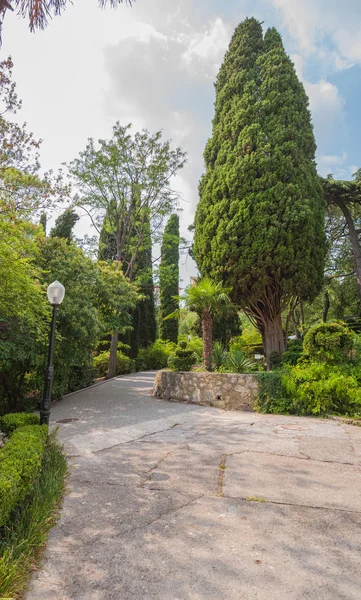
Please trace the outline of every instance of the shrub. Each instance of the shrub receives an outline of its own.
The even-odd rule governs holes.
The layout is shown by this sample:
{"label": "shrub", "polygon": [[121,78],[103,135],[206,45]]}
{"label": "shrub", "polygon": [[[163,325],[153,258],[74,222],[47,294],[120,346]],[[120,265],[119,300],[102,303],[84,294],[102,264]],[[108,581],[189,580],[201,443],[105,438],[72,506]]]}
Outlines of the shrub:
{"label": "shrub", "polygon": [[55,523],[58,515],[57,507],[62,498],[64,491],[64,482],[67,471],[67,464],[65,455],[52,432],[48,437],[43,456],[41,470],[25,502],[21,503],[11,514],[11,518],[0,532],[0,598],[21,598],[25,588],[32,573],[39,565],[48,532]]}
{"label": "shrub", "polygon": [[195,336],[190,339],[192,340],[190,340],[185,336],[180,336],[178,341],[185,341],[187,345],[187,348],[191,349],[196,354],[198,358],[198,362],[202,362],[203,358],[203,342],[202,338]]}
{"label": "shrub", "polygon": [[94,383],[97,373],[96,369],[91,365],[83,365],[81,366],[73,366],[70,368],[68,384],[68,393],[82,389],[90,386]]}
{"label": "shrub", "polygon": [[244,373],[255,370],[255,365],[254,361],[249,358],[240,350],[234,350],[229,353],[227,363],[227,368],[230,372],[237,373]]}
{"label": "shrub", "polygon": [[311,360],[322,361],[326,361],[330,363],[335,364],[347,361],[350,357],[354,342],[354,334],[350,331],[346,325],[338,322],[331,322],[317,325],[311,328],[307,333],[305,337],[303,346],[305,355]]}
{"label": "shrub", "polygon": [[[117,351],[117,356],[116,375],[128,374],[135,371],[135,361],[131,359],[127,356],[120,350]],[[110,351],[104,351],[94,358],[94,367],[98,376],[101,377],[106,377],[108,370],[109,363]]]}
{"label": "shrub", "polygon": [[259,388],[258,397],[255,404],[255,408],[258,412],[280,414],[291,414],[294,410],[293,403],[285,388],[284,381],[284,375],[279,371],[272,371],[258,374]]}
{"label": "shrub", "polygon": [[168,366],[171,370],[176,371],[191,371],[193,366],[198,362],[198,356],[194,353],[192,349],[187,346],[186,342],[180,342],[179,346],[174,353],[169,356],[168,362]]}
{"label": "shrub", "polygon": [[158,370],[166,367],[169,356],[175,351],[176,345],[174,342],[164,341],[159,339],[153,344],[147,348],[139,350],[136,362],[136,367],[138,371]]}
{"label": "shrub", "polygon": [[212,364],[214,369],[217,370],[226,365],[228,355],[222,343],[220,342],[216,342],[213,344],[212,355]]}
{"label": "shrub", "polygon": [[360,369],[350,367],[333,365],[315,362],[308,365],[300,364],[292,368],[282,380],[288,396],[292,397],[295,410],[298,414],[326,415],[331,413],[342,414],[359,414],[361,410],[361,374]]}
{"label": "shrub", "polygon": [[40,473],[43,454],[47,438],[48,429],[46,425],[42,426],[36,425],[28,425],[15,430],[5,445],[0,451],[0,526],[5,525],[10,516],[11,512],[22,502],[30,491],[35,480]]}
{"label": "shrub", "polygon": [[10,413],[0,417],[0,431],[9,436],[17,429],[24,426],[31,425],[39,425],[40,420],[38,415],[34,414],[24,413]]}
{"label": "shrub", "polygon": [[299,359],[301,358],[303,350],[303,346],[302,341],[297,340],[293,340],[288,342],[287,349],[282,356],[282,365],[296,365]]}

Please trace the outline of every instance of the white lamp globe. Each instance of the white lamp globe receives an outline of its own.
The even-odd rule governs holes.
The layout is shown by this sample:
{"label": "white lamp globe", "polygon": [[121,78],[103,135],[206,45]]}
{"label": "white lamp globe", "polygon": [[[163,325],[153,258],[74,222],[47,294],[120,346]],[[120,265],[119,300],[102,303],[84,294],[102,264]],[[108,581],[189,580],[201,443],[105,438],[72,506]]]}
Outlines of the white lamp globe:
{"label": "white lamp globe", "polygon": [[60,305],[62,302],[64,298],[65,294],[65,289],[63,285],[59,282],[55,281],[47,287],[47,295],[49,302],[53,305]]}

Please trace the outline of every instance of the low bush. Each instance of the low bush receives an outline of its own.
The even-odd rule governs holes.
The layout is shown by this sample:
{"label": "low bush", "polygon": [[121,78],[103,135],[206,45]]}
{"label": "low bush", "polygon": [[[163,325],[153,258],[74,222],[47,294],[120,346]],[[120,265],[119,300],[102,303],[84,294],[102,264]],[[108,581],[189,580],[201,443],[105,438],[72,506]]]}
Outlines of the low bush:
{"label": "low bush", "polygon": [[187,346],[187,348],[191,350],[197,355],[198,361],[200,363],[202,362],[203,358],[203,341],[201,337],[193,336],[192,336],[190,340],[185,336],[179,336],[179,343],[182,342],[186,342]]}
{"label": "low bush", "polygon": [[37,568],[45,545],[47,534],[56,521],[58,514],[57,507],[64,494],[64,484],[67,471],[67,465],[64,453],[56,440],[54,432],[47,439],[42,461],[40,473],[24,502],[11,512],[11,520],[0,531],[0,598],[20,598],[33,570]]}
{"label": "low bush", "polygon": [[72,366],[69,373],[68,386],[67,393],[73,392],[90,386],[94,383],[97,373],[96,369],[91,365],[83,365],[81,366]]}
{"label": "low bush", "polygon": [[324,363],[315,362],[308,364],[299,364],[289,370],[283,377],[283,383],[288,397],[292,399],[294,411],[301,415],[310,414],[314,415],[341,414],[349,414],[356,415],[361,413],[361,369]]}
{"label": "low bush", "polygon": [[4,447],[0,449],[0,527],[6,524],[12,511],[22,502],[30,491],[33,484],[40,472],[43,455],[48,433],[48,429],[46,425],[41,426],[37,425],[29,425],[19,428],[14,431]]}
{"label": "low bush", "polygon": [[271,372],[258,373],[259,390],[258,397],[255,403],[255,408],[258,412],[280,414],[289,414],[295,411],[292,400],[289,396],[284,384],[284,375],[279,371],[271,371]]}
{"label": "low bush", "polygon": [[[121,350],[117,350],[117,356],[116,375],[119,375],[131,373],[135,371],[135,361],[130,358],[124,354]],[[94,358],[94,366],[96,373],[98,377],[106,377],[108,373],[109,359],[110,355],[110,351],[104,351]]]}
{"label": "low bush", "polygon": [[159,340],[147,348],[139,350],[137,359],[136,360],[136,367],[138,371],[157,370],[167,367],[168,358],[176,350],[176,344],[168,341]]}
{"label": "low bush", "polygon": [[28,425],[39,425],[40,420],[38,415],[34,414],[24,413],[10,413],[0,417],[0,431],[4,433],[7,436],[11,435],[15,430],[21,427]]}
{"label": "low bush", "polygon": [[168,361],[168,366],[171,370],[180,372],[185,371],[191,371],[193,366],[198,362],[198,357],[191,348],[188,347],[186,342],[181,341],[173,354],[170,355]]}
{"label": "low bush", "polygon": [[212,366],[214,370],[219,370],[220,368],[225,366],[227,361],[228,355],[222,343],[220,342],[216,342],[213,344],[212,355]]}
{"label": "low bush", "polygon": [[246,356],[245,353],[240,350],[234,350],[229,353],[226,367],[230,372],[235,373],[245,373],[254,371],[256,368],[254,361]]}
{"label": "low bush", "polygon": [[303,346],[305,357],[312,361],[326,361],[329,363],[336,364],[347,361],[351,358],[352,351],[354,344],[354,335],[345,324],[337,322],[330,322],[328,323],[322,323],[311,328],[305,336]]}
{"label": "low bush", "polygon": [[303,351],[303,346],[302,341],[297,340],[293,340],[288,342],[287,350],[283,353],[282,358],[282,365],[296,365],[300,359],[302,355]]}

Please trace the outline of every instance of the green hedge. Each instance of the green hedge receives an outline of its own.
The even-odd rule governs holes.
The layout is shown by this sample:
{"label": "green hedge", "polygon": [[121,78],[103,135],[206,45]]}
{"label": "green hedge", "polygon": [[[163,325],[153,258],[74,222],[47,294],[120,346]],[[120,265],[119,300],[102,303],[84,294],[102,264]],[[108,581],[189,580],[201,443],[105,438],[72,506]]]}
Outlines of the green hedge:
{"label": "green hedge", "polygon": [[35,414],[29,413],[8,413],[0,418],[0,431],[8,436],[12,434],[15,430],[21,427],[29,425],[39,425],[39,416]]}
{"label": "green hedge", "polygon": [[0,526],[5,525],[11,513],[18,504],[22,502],[30,491],[35,480],[40,473],[43,455],[47,439],[48,429],[46,425],[41,426],[37,425],[29,425],[16,429],[0,452]]}

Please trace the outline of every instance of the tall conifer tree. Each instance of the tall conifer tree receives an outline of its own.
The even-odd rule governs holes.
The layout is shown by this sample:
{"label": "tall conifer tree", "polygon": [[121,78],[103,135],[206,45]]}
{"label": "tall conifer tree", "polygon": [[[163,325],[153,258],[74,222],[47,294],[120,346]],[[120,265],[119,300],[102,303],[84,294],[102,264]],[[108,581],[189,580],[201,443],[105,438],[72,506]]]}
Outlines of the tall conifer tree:
{"label": "tall conifer tree", "polygon": [[180,241],[179,226],[179,216],[176,214],[172,214],[165,228],[163,238],[161,250],[161,259],[159,279],[160,293],[160,318],[159,322],[160,334],[161,339],[172,341],[177,343],[178,337],[178,319],[162,320],[168,315],[179,309],[179,301],[174,299],[174,296],[178,296],[179,290],[179,245]]}
{"label": "tall conifer tree", "polygon": [[200,201],[196,212],[194,253],[201,273],[226,282],[233,287],[236,301],[242,306],[261,332],[269,365],[272,351],[283,352],[285,348],[281,316],[282,310],[297,300],[314,298],[322,286],[325,254],[324,215],[324,204],[315,164],[315,144],[307,96],[284,49],[280,35],[272,28],[263,36],[261,24],[254,19],[246,19],[236,29],[216,82],[216,98],[212,137],[207,144],[204,155],[206,171],[200,183]]}

